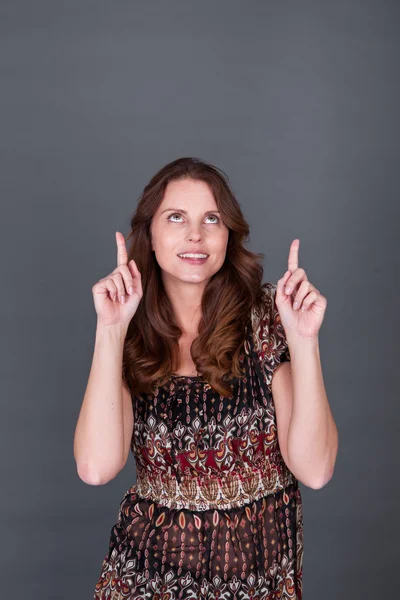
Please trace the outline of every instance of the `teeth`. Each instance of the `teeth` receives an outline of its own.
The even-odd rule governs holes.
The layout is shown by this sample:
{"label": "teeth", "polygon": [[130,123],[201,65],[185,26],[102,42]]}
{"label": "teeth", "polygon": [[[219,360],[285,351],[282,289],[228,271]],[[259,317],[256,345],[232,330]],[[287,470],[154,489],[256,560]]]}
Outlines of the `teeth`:
{"label": "teeth", "polygon": [[190,253],[184,253],[186,254],[181,254],[177,255],[180,257],[195,258],[205,258],[208,256],[205,254],[198,254]]}

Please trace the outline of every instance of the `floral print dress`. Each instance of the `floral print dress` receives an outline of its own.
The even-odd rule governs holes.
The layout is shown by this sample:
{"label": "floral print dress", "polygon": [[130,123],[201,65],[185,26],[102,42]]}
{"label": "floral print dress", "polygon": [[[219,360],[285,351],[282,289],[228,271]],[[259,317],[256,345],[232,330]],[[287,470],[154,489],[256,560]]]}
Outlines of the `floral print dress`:
{"label": "floral print dress", "polygon": [[277,285],[264,282],[263,289],[265,301],[260,315],[253,309],[246,327],[246,339],[240,359],[247,376],[235,382],[233,398],[221,397],[201,378],[175,375],[152,395],[133,397],[134,425],[131,447],[136,463],[137,483],[127,490],[120,504],[117,523],[112,526],[108,552],[104,558],[94,594],[94,600],[151,600],[195,599],[243,600],[302,599],[303,525],[302,500],[298,482],[284,462],[279,449],[275,412],[271,390],[272,374],[279,364],[290,359],[286,338],[274,300]]}

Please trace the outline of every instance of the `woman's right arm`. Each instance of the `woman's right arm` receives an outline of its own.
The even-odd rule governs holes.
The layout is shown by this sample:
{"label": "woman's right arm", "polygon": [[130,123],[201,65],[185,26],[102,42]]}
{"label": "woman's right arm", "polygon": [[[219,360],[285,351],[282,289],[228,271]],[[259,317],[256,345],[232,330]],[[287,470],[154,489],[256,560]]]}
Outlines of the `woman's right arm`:
{"label": "woman's right arm", "polygon": [[95,306],[98,317],[96,329],[94,352],[89,377],[74,436],[73,450],[79,477],[88,484],[97,485],[106,483],[115,477],[125,465],[128,457],[133,428],[133,410],[130,392],[122,380],[123,352],[125,340],[129,324],[143,295],[141,276],[133,259],[128,262],[124,236],[120,232],[116,232],[117,252],[117,267],[112,273],[95,284],[92,288]]}
{"label": "woman's right arm", "polygon": [[98,324],[96,330],[95,347],[88,381],[75,432],[74,443],[74,456],[79,477],[88,484],[97,485],[106,483],[114,478],[122,469],[127,461],[133,428],[133,413],[131,395],[121,378],[123,348],[126,330],[117,325],[104,325]]}

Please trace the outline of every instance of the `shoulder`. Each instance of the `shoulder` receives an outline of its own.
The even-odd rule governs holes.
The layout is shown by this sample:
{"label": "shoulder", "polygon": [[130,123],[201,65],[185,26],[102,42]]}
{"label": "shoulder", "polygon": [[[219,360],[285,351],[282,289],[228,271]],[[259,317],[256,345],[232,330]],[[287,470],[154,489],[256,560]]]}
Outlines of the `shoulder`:
{"label": "shoulder", "polygon": [[277,284],[269,282],[266,282],[261,285],[262,293],[262,303],[254,308],[252,314],[252,322],[254,343],[260,359],[268,371],[268,382],[270,382],[273,372],[279,363],[290,360],[290,356],[285,333],[275,301]]}
{"label": "shoulder", "polygon": [[258,303],[252,308],[251,317],[253,327],[253,331],[258,337],[265,334],[265,329],[269,330],[275,321],[278,313],[275,302],[275,298],[277,285],[270,282],[264,282],[261,286],[261,302]]}

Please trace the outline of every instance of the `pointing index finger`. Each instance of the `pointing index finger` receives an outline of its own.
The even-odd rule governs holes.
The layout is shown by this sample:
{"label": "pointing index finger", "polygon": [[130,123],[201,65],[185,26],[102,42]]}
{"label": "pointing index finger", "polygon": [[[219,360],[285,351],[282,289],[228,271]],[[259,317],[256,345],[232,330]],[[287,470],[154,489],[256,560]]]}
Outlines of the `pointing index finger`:
{"label": "pointing index finger", "polygon": [[123,235],[118,231],[116,232],[117,254],[117,265],[120,266],[120,265],[127,264],[128,260],[127,261],[128,257],[126,246],[125,239]]}
{"label": "pointing index finger", "polygon": [[288,263],[288,269],[293,273],[298,267],[298,252],[300,243],[300,239],[296,239],[292,241],[289,252]]}

